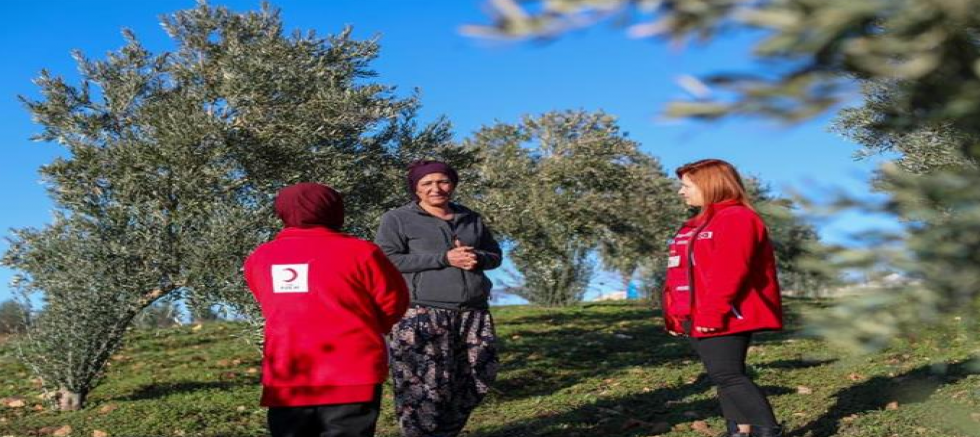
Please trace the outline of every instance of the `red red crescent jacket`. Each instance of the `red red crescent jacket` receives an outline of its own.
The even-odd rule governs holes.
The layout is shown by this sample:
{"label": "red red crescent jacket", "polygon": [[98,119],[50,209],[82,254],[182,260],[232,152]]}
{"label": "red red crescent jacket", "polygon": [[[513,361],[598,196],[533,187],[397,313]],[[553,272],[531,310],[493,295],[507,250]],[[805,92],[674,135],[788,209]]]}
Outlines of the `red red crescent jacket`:
{"label": "red red crescent jacket", "polygon": [[259,246],[245,261],[244,272],[249,287],[259,303],[265,320],[265,338],[262,381],[263,387],[262,406],[295,406],[363,402],[374,397],[375,386],[386,379],[388,370],[386,346],[383,337],[401,317],[407,308],[409,298],[406,285],[400,273],[375,244],[324,227],[286,228],[272,241]]}
{"label": "red red crescent jacket", "polygon": [[718,328],[718,331],[706,334],[695,331],[690,333],[693,337],[709,337],[761,330],[779,330],[783,327],[780,289],[777,278],[775,257],[765,224],[753,210],[734,201],[727,201],[711,205],[704,219],[695,218],[685,223],[669,243],[669,255],[663,303],[666,329],[676,332],[684,332],[683,321],[691,320],[693,326]]}

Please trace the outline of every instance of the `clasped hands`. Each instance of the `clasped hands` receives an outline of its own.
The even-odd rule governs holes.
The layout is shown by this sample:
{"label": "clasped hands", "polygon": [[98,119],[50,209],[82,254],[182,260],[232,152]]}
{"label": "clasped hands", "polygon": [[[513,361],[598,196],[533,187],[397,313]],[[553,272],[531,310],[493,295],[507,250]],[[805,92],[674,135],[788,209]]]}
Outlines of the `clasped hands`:
{"label": "clasped hands", "polygon": [[457,238],[454,242],[455,247],[447,252],[447,260],[451,266],[466,270],[472,270],[476,268],[478,261],[477,255],[474,248],[471,246],[464,246]]}

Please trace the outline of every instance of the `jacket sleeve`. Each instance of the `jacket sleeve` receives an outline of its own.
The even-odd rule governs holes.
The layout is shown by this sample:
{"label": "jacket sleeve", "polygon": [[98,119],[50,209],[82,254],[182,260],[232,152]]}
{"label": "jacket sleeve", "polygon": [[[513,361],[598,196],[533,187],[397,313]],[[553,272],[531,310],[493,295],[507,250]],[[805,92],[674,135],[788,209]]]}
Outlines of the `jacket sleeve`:
{"label": "jacket sleeve", "polygon": [[478,267],[483,270],[491,270],[500,266],[502,261],[502,251],[498,243],[493,236],[491,230],[483,223],[482,218],[478,218],[480,226],[480,237],[479,246],[473,250],[477,254]]}
{"label": "jacket sleeve", "polygon": [[711,264],[702,269],[701,277],[703,280],[696,292],[697,305],[694,310],[694,319],[697,326],[711,328],[724,328],[726,316],[730,313],[732,303],[749,274],[755,252],[762,238],[765,238],[764,223],[753,213],[740,213],[716,219],[716,224],[711,228],[713,244],[705,245],[708,249],[701,256],[702,260],[709,259]]}
{"label": "jacket sleeve", "polygon": [[405,273],[412,273],[427,270],[441,269],[449,265],[446,253],[409,253],[407,242],[397,217],[391,214],[384,214],[381,219],[381,223],[375,237],[374,241],[400,272]]}
{"label": "jacket sleeve", "polygon": [[374,249],[363,265],[363,280],[365,288],[375,304],[380,314],[380,322],[383,332],[388,333],[392,326],[399,321],[407,309],[409,302],[409,294],[407,286],[401,274],[380,249]]}

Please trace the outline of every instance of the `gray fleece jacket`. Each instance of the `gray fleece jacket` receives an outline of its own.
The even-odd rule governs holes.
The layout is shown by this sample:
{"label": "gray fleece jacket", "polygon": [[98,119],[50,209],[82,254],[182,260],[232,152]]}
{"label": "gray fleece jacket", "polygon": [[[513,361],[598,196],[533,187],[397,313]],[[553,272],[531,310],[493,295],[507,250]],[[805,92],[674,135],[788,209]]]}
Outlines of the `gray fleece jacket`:
{"label": "gray fleece jacket", "polygon": [[[451,221],[442,220],[426,212],[415,201],[385,213],[374,241],[402,273],[409,287],[412,303],[421,305],[454,309],[486,309],[492,283],[483,272],[500,266],[502,256],[500,247],[477,213],[456,203],[450,204],[456,215]],[[478,260],[477,268],[469,271],[450,266],[446,253],[454,247],[453,239],[459,239],[463,245],[474,247]]]}

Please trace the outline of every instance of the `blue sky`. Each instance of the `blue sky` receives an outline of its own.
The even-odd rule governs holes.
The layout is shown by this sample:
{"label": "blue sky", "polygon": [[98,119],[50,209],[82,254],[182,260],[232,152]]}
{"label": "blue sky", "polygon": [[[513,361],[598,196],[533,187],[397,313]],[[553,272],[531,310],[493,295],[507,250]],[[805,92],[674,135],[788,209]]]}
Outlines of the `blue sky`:
{"label": "blue sky", "polygon": [[[728,159],[747,174],[758,176],[782,192],[796,192],[822,199],[831,188],[864,195],[875,163],[851,158],[857,146],[825,130],[831,115],[798,126],[785,127],[758,120],[732,120],[716,124],[668,122],[657,116],[666,101],[685,95],[675,80],[681,75],[760,68],[749,63],[749,36],[731,35],[707,47],[674,48],[660,42],[629,39],[621,27],[599,26],[552,41],[511,44],[474,40],[458,34],[459,25],[486,22],[480,1],[444,0],[417,2],[389,0],[336,0],[322,1],[277,1],[288,29],[315,29],[321,34],[336,33],[349,24],[358,38],[380,37],[383,52],[374,65],[380,82],[395,85],[405,94],[420,88],[426,121],[444,114],[453,123],[457,137],[464,138],[482,125],[557,109],[603,110],[619,117],[622,128],[648,152],[660,158],[668,171],[693,160],[709,157]],[[32,81],[43,68],[76,82],[78,73],[69,53],[76,48],[95,59],[123,45],[120,28],[131,28],[148,49],[157,52],[173,48],[159,24],[159,15],[195,6],[192,0],[117,1],[9,0],[2,4],[8,18],[0,29],[0,36],[7,60],[0,65],[0,143],[4,150],[0,166],[1,229],[6,236],[10,228],[41,227],[51,219],[51,204],[38,180],[37,169],[61,153],[58,145],[30,142],[29,137],[39,131],[16,96],[38,96]],[[883,224],[881,219],[849,214],[818,227],[825,241],[846,242],[848,233]],[[259,1],[212,1],[239,11],[259,8]],[[6,285],[13,272],[0,268],[0,301],[10,296]]]}

